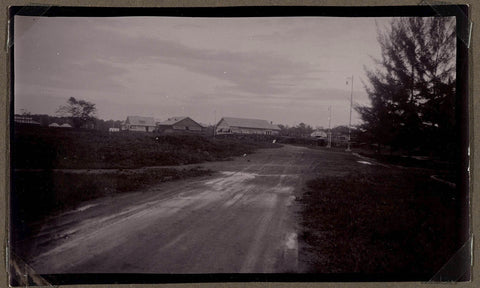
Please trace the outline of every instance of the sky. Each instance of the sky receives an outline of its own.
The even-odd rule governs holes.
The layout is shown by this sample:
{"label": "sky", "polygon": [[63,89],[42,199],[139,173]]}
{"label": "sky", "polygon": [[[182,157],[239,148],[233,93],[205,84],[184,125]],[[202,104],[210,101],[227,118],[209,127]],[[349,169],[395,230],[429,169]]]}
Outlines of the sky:
{"label": "sky", "polygon": [[[263,119],[279,124],[294,126],[302,122],[315,127],[329,127],[329,105],[332,111],[331,126],[349,125],[351,83],[346,77],[353,77],[353,104],[370,105],[362,81],[367,82],[364,67],[374,68],[373,58],[380,58],[376,24],[387,25],[389,18],[293,17],[228,18],[148,17],[75,18],[15,16],[14,35],[14,101],[15,113],[49,114],[54,116],[59,106],[65,104],[69,96],[96,103],[98,119],[125,120],[128,115],[151,116],[162,121],[173,116],[189,116],[198,122],[211,125],[224,116]],[[354,111],[352,115],[352,125],[361,123],[359,115]]]}

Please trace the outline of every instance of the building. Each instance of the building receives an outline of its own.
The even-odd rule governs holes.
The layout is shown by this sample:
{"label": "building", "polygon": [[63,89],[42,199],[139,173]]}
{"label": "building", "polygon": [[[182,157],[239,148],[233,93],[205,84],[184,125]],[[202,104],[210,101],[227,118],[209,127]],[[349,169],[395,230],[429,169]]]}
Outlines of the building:
{"label": "building", "polygon": [[338,126],[334,128],[332,128],[331,132],[332,142],[332,146],[346,147],[348,145],[349,141],[349,135],[351,135],[351,133],[349,133],[349,130],[354,131],[354,129],[349,129],[349,127],[347,126]]}
{"label": "building", "polygon": [[14,115],[14,122],[20,124],[24,124],[31,125],[40,126],[40,123],[36,121],[33,120],[32,117],[21,115]]}
{"label": "building", "polygon": [[317,130],[313,132],[310,135],[311,137],[319,139],[327,139],[328,136],[326,132],[325,131]]}
{"label": "building", "polygon": [[155,130],[156,124],[155,126],[155,121],[153,117],[132,116],[128,116],[126,120],[122,125],[122,130],[131,131],[149,132],[153,132]]}
{"label": "building", "polygon": [[181,132],[196,133],[200,133],[204,132],[205,128],[204,126],[195,121],[189,117],[181,116],[183,117],[173,117],[169,118],[165,121],[156,123],[157,127],[157,131],[164,133],[174,133]]}
{"label": "building", "polygon": [[223,117],[218,123],[215,130],[217,135],[226,134],[250,134],[273,135],[278,135],[280,131],[279,127],[265,120],[257,119],[234,118],[232,117]]}

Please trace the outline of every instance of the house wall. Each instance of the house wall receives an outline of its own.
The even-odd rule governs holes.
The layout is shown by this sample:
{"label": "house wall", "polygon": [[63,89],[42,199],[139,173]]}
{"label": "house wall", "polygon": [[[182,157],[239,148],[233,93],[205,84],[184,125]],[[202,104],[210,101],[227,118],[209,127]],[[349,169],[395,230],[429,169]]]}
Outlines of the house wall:
{"label": "house wall", "polygon": [[153,132],[155,127],[151,126],[135,125],[127,125],[126,128],[126,130],[130,131],[147,132]]}
{"label": "house wall", "polygon": [[188,118],[181,120],[173,125],[158,125],[157,128],[158,131],[164,133],[202,133],[205,129],[200,125],[194,121]]}
{"label": "house wall", "polygon": [[229,126],[225,124],[227,123],[222,123],[223,121],[217,125],[216,132],[216,133],[220,135],[223,134],[249,134],[270,135],[278,135],[279,133],[278,131],[274,130],[265,129],[249,128],[239,127]]}
{"label": "house wall", "polygon": [[246,134],[251,134],[270,135],[277,135],[278,133],[279,132],[275,130],[263,129],[249,128],[237,127],[232,127],[232,128],[233,133]]}
{"label": "house wall", "polygon": [[230,129],[230,126],[222,119],[217,125],[215,128],[216,130],[216,134],[229,134],[232,133],[227,131]]}

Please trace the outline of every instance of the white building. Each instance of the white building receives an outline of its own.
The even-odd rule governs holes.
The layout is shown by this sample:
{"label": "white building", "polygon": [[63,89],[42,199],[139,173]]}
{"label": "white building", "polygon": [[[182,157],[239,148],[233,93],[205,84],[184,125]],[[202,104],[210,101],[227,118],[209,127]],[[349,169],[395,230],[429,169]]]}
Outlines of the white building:
{"label": "white building", "polygon": [[326,139],[328,136],[326,132],[325,131],[317,130],[313,132],[312,132],[310,136],[315,138],[322,139]]}
{"label": "white building", "polygon": [[279,127],[265,120],[257,119],[234,118],[232,117],[223,117],[216,126],[215,130],[217,135],[226,134],[251,134],[274,135],[278,135],[280,131]]}
{"label": "white building", "polygon": [[156,124],[155,126],[155,121],[153,117],[132,116],[128,116],[126,120],[122,125],[122,130],[132,131],[147,132],[152,132],[155,130]]}

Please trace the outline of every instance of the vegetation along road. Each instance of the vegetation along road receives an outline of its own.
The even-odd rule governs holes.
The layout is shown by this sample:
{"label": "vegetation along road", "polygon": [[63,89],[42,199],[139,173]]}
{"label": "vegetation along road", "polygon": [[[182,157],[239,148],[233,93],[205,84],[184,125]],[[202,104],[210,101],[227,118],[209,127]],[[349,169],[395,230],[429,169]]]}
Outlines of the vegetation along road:
{"label": "vegetation along road", "polygon": [[29,262],[35,271],[42,274],[55,273],[121,272],[140,273],[274,272],[297,271],[301,268],[298,264],[297,224],[294,201],[306,179],[321,158],[321,152],[301,147],[286,146],[276,149],[263,149],[255,154],[236,158],[232,161],[214,162],[201,165],[218,172],[211,176],[189,179],[160,184],[145,191],[94,200],[75,210],[55,217],[46,223],[35,239],[37,253]]}
{"label": "vegetation along road", "polygon": [[[431,213],[423,203],[431,203],[438,195],[422,195],[407,201],[396,199],[417,189],[405,186],[411,182],[400,179],[429,179],[427,175],[408,176],[406,170],[368,162],[349,153],[285,145],[281,148],[261,149],[253,154],[237,157],[230,161],[220,161],[194,165],[215,171],[210,175],[160,183],[140,191],[113,195],[84,202],[74,210],[49,218],[30,241],[32,254],[25,260],[39,274],[69,273],[224,273],[342,272],[377,272],[386,268],[379,264],[391,259],[405,267],[412,267],[409,255],[419,255],[418,251],[409,250],[413,243],[431,242],[430,236],[419,233],[411,236],[408,231],[420,227],[431,226],[434,236],[439,234],[436,223],[428,223],[430,218],[416,213]],[[394,223],[393,228],[406,230],[395,233],[407,233],[409,243],[403,243],[401,237],[393,239],[381,237],[388,232],[384,221],[395,221],[399,218],[403,227]],[[378,209],[366,210],[360,208],[375,203]],[[384,207],[396,207],[392,213],[386,214]],[[356,239],[356,247],[351,247],[351,237]],[[362,251],[367,249],[376,253],[365,255]],[[430,259],[424,250],[421,260]],[[445,214],[444,206],[436,206]],[[424,271],[437,267],[427,266]]]}

